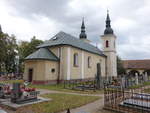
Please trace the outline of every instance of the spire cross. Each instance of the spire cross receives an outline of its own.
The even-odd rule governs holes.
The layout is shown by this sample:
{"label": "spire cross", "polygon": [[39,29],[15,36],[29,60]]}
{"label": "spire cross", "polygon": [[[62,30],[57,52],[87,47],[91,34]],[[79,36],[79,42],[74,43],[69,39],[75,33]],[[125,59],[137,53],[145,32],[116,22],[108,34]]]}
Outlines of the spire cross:
{"label": "spire cross", "polygon": [[84,17],[82,17],[82,21],[84,21]]}
{"label": "spire cross", "polygon": [[82,21],[81,30],[85,30],[84,20],[84,16],[82,19]]}
{"label": "spire cross", "polygon": [[109,14],[109,10],[107,8],[107,14]]}

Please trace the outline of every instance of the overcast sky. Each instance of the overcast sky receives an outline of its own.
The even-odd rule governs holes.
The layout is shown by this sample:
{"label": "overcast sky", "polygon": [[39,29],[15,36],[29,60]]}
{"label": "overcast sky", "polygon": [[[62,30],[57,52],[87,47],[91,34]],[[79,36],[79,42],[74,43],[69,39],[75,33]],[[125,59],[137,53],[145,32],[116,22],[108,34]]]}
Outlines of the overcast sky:
{"label": "overcast sky", "polygon": [[150,59],[150,0],[0,0],[0,23],[2,27],[3,32],[10,34],[14,34],[18,40],[25,40],[30,41],[31,37],[35,36],[39,39],[43,40],[47,40],[49,39],[58,32],[61,31],[71,34],[77,37],[79,36],[82,17],[86,18],[85,19],[86,32],[89,40],[93,41],[94,44],[101,44],[100,35],[102,35],[104,31],[105,27],[105,21],[107,9],[109,9],[110,16],[111,20],[111,24],[115,34],[117,37],[117,52],[119,56],[123,59]]}

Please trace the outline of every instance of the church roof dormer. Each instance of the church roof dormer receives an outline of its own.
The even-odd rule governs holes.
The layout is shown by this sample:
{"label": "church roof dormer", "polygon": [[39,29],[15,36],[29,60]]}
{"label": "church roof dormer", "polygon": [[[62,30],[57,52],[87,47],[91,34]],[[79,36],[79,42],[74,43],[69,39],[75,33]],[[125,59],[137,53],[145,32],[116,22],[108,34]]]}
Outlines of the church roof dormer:
{"label": "church roof dormer", "polygon": [[107,10],[106,25],[106,27],[104,33],[105,34],[113,34],[113,29],[111,27],[111,23],[110,25],[111,21],[109,15],[109,11]]}
{"label": "church roof dormer", "polygon": [[79,36],[80,39],[86,39],[87,37],[86,33],[85,32],[85,28],[84,19],[83,17],[81,28],[81,32]]}

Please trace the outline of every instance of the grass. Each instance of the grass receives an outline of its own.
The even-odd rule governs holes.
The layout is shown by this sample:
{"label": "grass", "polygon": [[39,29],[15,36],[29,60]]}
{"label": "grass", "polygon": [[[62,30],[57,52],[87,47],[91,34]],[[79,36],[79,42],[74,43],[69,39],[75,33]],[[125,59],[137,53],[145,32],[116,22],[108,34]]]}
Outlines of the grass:
{"label": "grass", "polygon": [[148,82],[144,82],[143,84],[135,85],[128,88],[130,89],[136,89],[146,86],[150,85],[150,84],[149,80]]}
{"label": "grass", "polygon": [[[144,89],[144,93],[150,93],[150,88],[146,89]],[[145,81],[144,86],[150,85],[150,82],[146,82]]]}
{"label": "grass", "polygon": [[0,81],[0,83],[8,83],[12,84],[13,83],[23,83],[25,81],[21,80],[2,80],[4,81]]}
{"label": "grass", "polygon": [[[103,90],[95,90],[97,91],[89,90],[82,91],[78,90],[66,89],[64,88],[64,84],[54,85],[34,85],[30,84],[29,87],[37,88],[38,89],[42,89],[53,90],[67,92],[77,93],[88,94],[102,94],[103,92]],[[22,83],[25,81],[21,80],[6,80],[4,81],[0,81],[0,83],[11,83],[9,84],[16,83]]]}
{"label": "grass", "polygon": [[20,113],[21,110],[22,112],[23,113],[31,112],[36,113],[54,113],[58,112],[63,111],[69,108],[72,109],[70,108],[75,108],[86,104],[94,101],[98,99],[100,99],[100,97],[94,96],[82,96],[78,95],[66,94],[61,94],[55,93],[57,94],[46,94],[42,96],[46,98],[51,98],[52,100],[52,101],[41,103],[35,104],[18,109],[17,113]]}
{"label": "grass", "polygon": [[[94,96],[85,96],[69,94],[61,93],[56,93],[54,94],[50,94],[40,95],[46,98],[48,98],[52,99],[52,101],[40,103],[27,106],[19,108],[15,113],[20,113],[21,110],[21,113],[54,113],[59,112],[65,110],[69,108],[75,108],[89,103],[101,98],[102,97]],[[91,91],[79,91],[68,89],[64,89],[64,84],[54,85],[34,85],[30,84],[29,87],[33,87],[41,89],[54,90],[66,92],[84,93],[93,94],[102,93],[102,91],[98,91],[94,92],[93,90]],[[0,83],[17,83],[15,82],[23,83],[23,80],[7,80],[5,81],[0,81]]]}
{"label": "grass", "polygon": [[146,89],[144,89],[144,93],[150,93],[150,88]]}
{"label": "grass", "polygon": [[128,88],[131,89],[137,89],[143,87],[143,85],[139,84],[141,85],[134,85]]}
{"label": "grass", "polygon": [[86,94],[102,94],[103,92],[103,90],[94,90],[96,91],[92,90],[87,90],[83,91],[70,89],[66,89],[64,88],[64,84],[54,85],[31,85],[30,83],[29,87],[33,87],[38,89],[42,89],[53,90],[67,92],[79,93]]}

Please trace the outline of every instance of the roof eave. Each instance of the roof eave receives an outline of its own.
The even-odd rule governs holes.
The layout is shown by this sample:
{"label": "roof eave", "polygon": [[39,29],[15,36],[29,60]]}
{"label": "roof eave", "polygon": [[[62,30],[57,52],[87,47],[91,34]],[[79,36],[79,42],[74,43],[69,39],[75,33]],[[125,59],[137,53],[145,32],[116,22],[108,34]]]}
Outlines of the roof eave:
{"label": "roof eave", "polygon": [[25,61],[34,60],[44,60],[55,61],[59,61],[59,59],[51,59],[39,58],[33,58],[29,59],[25,59]]}

